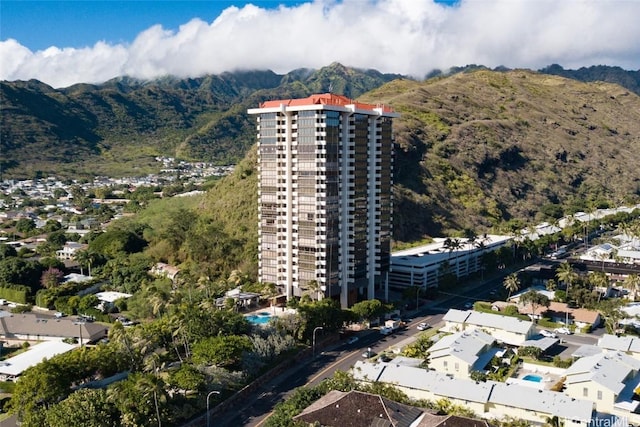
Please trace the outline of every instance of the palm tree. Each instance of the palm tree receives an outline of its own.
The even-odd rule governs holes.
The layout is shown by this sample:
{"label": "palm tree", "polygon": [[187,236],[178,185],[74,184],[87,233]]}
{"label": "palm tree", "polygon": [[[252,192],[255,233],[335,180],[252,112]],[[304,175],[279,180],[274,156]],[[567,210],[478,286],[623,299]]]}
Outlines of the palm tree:
{"label": "palm tree", "polygon": [[636,274],[631,274],[626,277],[623,282],[623,286],[627,289],[633,292],[633,297],[634,301],[636,300],[638,292],[640,289],[640,275]]}
{"label": "palm tree", "polygon": [[565,261],[559,265],[556,271],[556,278],[561,282],[565,283],[567,290],[567,296],[569,291],[569,287],[575,283],[579,277],[578,275],[571,265],[566,261]]}
{"label": "palm tree", "polygon": [[555,291],[557,288],[557,284],[555,280],[551,279],[548,279],[546,283],[546,290],[551,291]]}
{"label": "palm tree", "polygon": [[512,293],[517,291],[520,287],[521,283],[516,273],[512,273],[505,277],[503,284],[504,288],[508,291],[508,295],[507,300],[509,299]]}
{"label": "palm tree", "polygon": [[566,287],[566,299],[567,307],[565,323],[568,327],[569,308],[568,310],[569,298],[569,290],[571,285],[578,279],[578,275],[570,264],[566,261],[559,265],[556,271],[556,276],[558,280],[565,283]]}
{"label": "palm tree", "polygon": [[589,283],[595,288],[598,293],[598,303],[602,296],[601,288],[604,288],[604,292],[606,293],[609,285],[609,278],[605,273],[601,272],[593,272],[588,276],[589,280]]}

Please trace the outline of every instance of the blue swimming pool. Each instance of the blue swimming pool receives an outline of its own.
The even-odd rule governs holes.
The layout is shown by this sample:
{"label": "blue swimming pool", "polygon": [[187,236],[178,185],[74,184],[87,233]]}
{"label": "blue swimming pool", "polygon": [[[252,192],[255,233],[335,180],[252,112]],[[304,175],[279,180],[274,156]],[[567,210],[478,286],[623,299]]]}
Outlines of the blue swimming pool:
{"label": "blue swimming pool", "polygon": [[271,318],[271,314],[268,312],[259,312],[259,313],[251,315],[246,316],[247,321],[251,322],[250,323],[259,325],[268,323],[269,322]]}
{"label": "blue swimming pool", "polygon": [[523,380],[528,381],[534,382],[538,383],[542,381],[543,377],[542,377],[538,375],[530,374],[528,374],[522,378]]}

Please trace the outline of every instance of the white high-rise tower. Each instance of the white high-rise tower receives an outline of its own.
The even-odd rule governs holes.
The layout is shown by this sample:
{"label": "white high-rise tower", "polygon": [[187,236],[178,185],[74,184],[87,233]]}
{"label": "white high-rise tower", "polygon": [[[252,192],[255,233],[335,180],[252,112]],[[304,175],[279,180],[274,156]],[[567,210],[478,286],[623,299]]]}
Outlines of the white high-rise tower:
{"label": "white high-rise tower", "polygon": [[339,298],[342,307],[348,307],[361,300],[374,298],[376,290],[386,285],[389,266],[392,225],[392,179],[393,155],[392,118],[399,116],[388,107],[361,103],[336,94],[320,94],[301,99],[267,101],[248,113],[258,115],[259,215],[259,280],[263,283],[275,283],[288,299],[308,293],[314,298]]}

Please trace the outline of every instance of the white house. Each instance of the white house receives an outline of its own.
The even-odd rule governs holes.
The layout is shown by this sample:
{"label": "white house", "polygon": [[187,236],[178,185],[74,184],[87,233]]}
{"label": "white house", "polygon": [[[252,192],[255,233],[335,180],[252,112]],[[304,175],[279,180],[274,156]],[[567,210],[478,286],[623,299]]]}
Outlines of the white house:
{"label": "white house", "polygon": [[490,335],[476,328],[475,330],[463,331],[443,337],[430,347],[429,352],[429,367],[440,372],[452,375],[459,378],[468,378],[471,371],[484,371],[484,369],[491,359],[501,349],[493,346],[495,339]]}
{"label": "white house", "polygon": [[445,325],[442,330],[449,332],[465,331],[475,329],[481,329],[494,337],[497,341],[512,345],[518,346],[536,334],[535,326],[533,322],[523,320],[513,317],[481,312],[470,310],[465,311],[454,309],[450,309],[443,318]]}
{"label": "white house", "polygon": [[562,393],[545,390],[540,390],[516,384],[505,384],[492,381],[480,382],[452,377],[439,372],[403,365],[397,365],[392,362],[372,364],[368,362],[358,361],[352,369],[352,374],[357,381],[369,383],[380,382],[393,385],[412,399],[424,399],[434,401],[445,399],[456,405],[461,405],[484,418],[500,418],[507,415],[528,421],[532,424],[542,424],[552,417],[558,417],[565,427],[588,426],[592,419],[593,403],[587,400],[570,397]]}
{"label": "white house", "polygon": [[640,423],[640,416],[637,412],[640,408],[640,402],[633,399],[634,391],[640,384],[640,377],[637,373],[640,369],[640,361],[620,352],[606,352],[590,356],[582,357],[566,370],[565,389],[566,394],[577,399],[588,399],[594,402],[596,411],[615,415],[626,418],[630,423]]}
{"label": "white house", "polygon": [[45,359],[49,359],[53,356],[67,352],[75,348],[77,346],[59,341],[46,341],[32,346],[27,351],[0,362],[0,380],[5,381],[14,381],[28,368],[36,365]]}
{"label": "white house", "polygon": [[622,352],[640,361],[640,338],[632,336],[618,336],[610,334],[604,334],[598,341],[598,346],[599,348],[614,352]]}

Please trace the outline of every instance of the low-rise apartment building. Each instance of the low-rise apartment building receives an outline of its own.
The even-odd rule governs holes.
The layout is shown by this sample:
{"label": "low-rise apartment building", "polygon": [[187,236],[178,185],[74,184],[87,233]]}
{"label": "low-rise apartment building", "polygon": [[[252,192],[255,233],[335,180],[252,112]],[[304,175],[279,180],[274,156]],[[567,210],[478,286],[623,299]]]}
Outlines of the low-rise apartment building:
{"label": "low-rise apartment building", "polygon": [[535,326],[533,322],[523,320],[513,317],[481,312],[470,310],[465,311],[454,309],[450,309],[443,318],[445,325],[443,331],[450,332],[469,331],[475,329],[480,329],[493,336],[495,340],[510,345],[519,346],[536,334]]}
{"label": "low-rise apartment building", "polygon": [[450,335],[444,336],[434,344],[429,350],[429,367],[439,372],[452,375],[458,378],[468,378],[471,371],[484,371],[485,367],[500,349],[493,346],[495,339],[490,335],[479,329],[468,331],[463,331]]}

